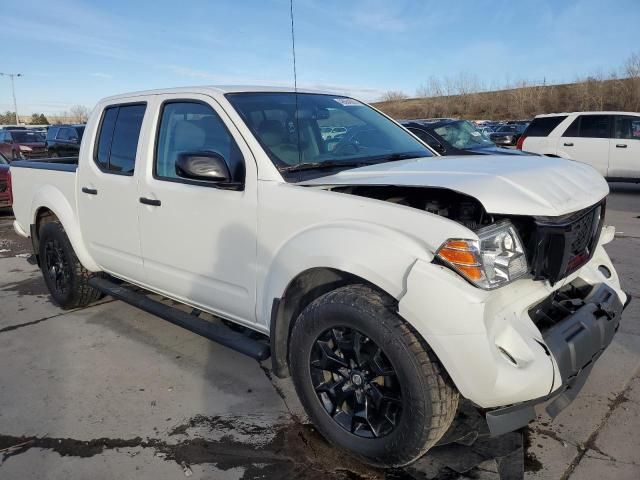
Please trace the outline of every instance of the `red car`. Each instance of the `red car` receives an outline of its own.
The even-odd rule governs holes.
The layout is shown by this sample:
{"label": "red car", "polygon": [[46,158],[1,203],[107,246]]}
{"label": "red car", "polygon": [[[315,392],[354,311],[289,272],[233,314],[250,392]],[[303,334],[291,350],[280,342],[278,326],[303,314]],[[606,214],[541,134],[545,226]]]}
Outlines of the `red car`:
{"label": "red car", "polygon": [[26,129],[13,129],[7,128],[0,131],[0,152],[11,161],[21,159],[43,158],[47,156],[45,145],[45,139],[43,135],[38,132],[31,131]]}
{"label": "red car", "polygon": [[11,207],[12,205],[12,201],[11,182],[10,175],[9,162],[5,156],[0,153],[0,208]]}

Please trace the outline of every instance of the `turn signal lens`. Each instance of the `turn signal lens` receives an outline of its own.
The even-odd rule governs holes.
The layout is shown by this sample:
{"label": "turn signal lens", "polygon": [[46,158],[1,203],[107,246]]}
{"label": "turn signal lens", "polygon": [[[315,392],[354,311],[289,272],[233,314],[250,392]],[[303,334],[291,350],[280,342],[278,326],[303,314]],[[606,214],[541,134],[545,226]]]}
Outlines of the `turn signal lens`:
{"label": "turn signal lens", "polygon": [[439,254],[441,258],[457,265],[478,266],[478,260],[473,252],[469,251],[456,250],[445,247],[446,248],[441,249]]}

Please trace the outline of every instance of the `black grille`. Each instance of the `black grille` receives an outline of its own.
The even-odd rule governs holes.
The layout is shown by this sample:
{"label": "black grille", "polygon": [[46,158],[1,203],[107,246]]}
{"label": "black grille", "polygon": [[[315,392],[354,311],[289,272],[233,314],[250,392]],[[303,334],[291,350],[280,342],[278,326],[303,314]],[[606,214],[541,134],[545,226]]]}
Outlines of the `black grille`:
{"label": "black grille", "polygon": [[2,179],[0,179],[0,192],[5,192],[7,189],[7,184],[6,180]]}
{"label": "black grille", "polygon": [[567,216],[558,218],[541,217],[535,218],[535,229],[531,244],[532,272],[536,279],[548,279],[552,284],[572,273],[589,261],[597,244],[604,218],[605,203],[604,201],[586,209]]}

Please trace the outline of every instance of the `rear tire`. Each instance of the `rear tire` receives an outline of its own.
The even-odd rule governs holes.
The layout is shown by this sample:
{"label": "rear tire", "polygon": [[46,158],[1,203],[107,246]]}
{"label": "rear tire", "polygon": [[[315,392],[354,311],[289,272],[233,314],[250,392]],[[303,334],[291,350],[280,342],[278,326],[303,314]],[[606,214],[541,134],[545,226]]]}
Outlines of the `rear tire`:
{"label": "rear tire", "polygon": [[[453,421],[457,408],[459,395],[434,354],[416,332],[394,312],[393,300],[366,285],[349,285],[323,295],[307,306],[297,319],[291,335],[289,362],[295,388],[306,411],[321,434],[331,443],[345,449],[369,464],[384,467],[404,466],[418,459],[442,437]],[[383,392],[383,401],[379,401],[379,392]]]}
{"label": "rear tire", "polygon": [[41,268],[45,282],[55,303],[64,309],[71,309],[86,306],[100,299],[102,294],[88,284],[89,279],[97,275],[85,269],[79,261],[60,222],[51,220],[40,227],[39,240],[39,255]]}

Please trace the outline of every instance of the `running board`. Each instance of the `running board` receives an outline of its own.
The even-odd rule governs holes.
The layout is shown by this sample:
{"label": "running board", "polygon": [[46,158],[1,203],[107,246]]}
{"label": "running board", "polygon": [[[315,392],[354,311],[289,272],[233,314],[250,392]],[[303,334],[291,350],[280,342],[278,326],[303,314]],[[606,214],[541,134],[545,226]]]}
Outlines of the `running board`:
{"label": "running board", "polygon": [[221,344],[231,349],[260,361],[267,359],[271,355],[269,346],[246,336],[227,327],[204,320],[196,316],[154,300],[142,293],[135,292],[127,287],[104,278],[93,277],[88,282],[92,287],[109,296],[122,301],[199,335]]}

